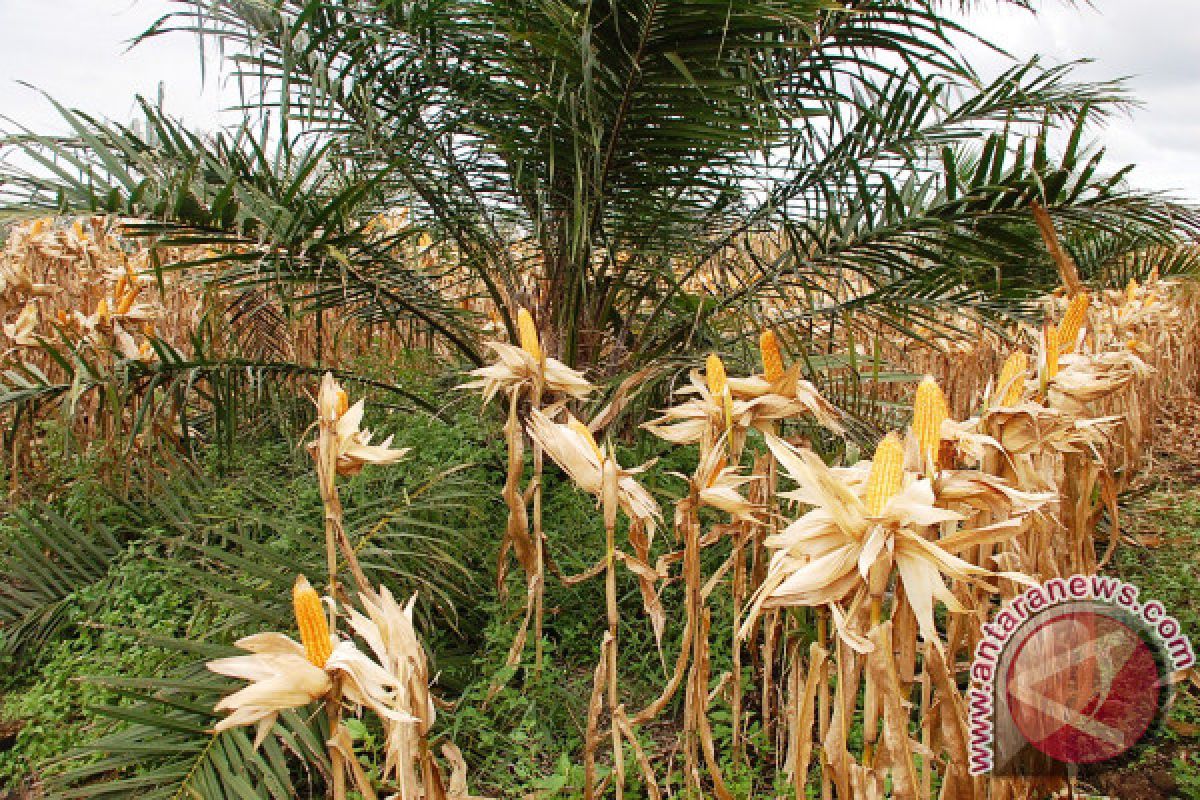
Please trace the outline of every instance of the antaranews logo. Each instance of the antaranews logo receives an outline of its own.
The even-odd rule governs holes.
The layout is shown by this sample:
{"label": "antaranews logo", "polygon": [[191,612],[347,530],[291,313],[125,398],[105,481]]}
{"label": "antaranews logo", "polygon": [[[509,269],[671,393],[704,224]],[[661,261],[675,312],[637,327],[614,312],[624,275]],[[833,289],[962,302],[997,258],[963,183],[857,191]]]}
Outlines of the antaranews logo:
{"label": "antaranews logo", "polygon": [[1114,759],[1133,749],[1158,724],[1171,694],[1173,673],[1190,668],[1196,661],[1190,641],[1159,602],[1139,600],[1139,588],[1107,575],[1072,575],[1032,587],[1005,605],[983,629],[972,662],[968,695],[970,722],[970,773],[1023,776],[1061,774],[1065,765],[1091,764]]}

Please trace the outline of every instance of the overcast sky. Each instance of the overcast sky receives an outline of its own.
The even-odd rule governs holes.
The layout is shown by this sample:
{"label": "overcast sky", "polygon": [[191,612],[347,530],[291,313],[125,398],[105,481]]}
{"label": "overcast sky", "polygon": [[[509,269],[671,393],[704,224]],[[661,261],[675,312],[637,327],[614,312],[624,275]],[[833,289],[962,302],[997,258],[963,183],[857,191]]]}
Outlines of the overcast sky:
{"label": "overcast sky", "polygon": [[[1081,75],[1091,80],[1125,76],[1143,106],[1094,134],[1109,150],[1110,164],[1138,163],[1132,180],[1142,187],[1172,191],[1196,201],[1200,196],[1200,0],[1093,0],[1091,6],[1045,0],[1037,17],[1012,8],[991,6],[970,15],[970,25],[1020,58],[1041,54],[1050,63],[1093,58]],[[134,94],[156,95],[162,81],[168,111],[203,129],[220,125],[220,108],[234,99],[211,74],[202,82],[195,38],[180,34],[155,39],[129,50],[129,41],[172,6],[167,0],[0,0],[0,114],[40,131],[55,126],[55,114],[43,98],[18,82],[29,82],[68,105],[123,122],[132,118]],[[1005,64],[995,55],[982,51],[976,55],[982,72],[994,72]]]}

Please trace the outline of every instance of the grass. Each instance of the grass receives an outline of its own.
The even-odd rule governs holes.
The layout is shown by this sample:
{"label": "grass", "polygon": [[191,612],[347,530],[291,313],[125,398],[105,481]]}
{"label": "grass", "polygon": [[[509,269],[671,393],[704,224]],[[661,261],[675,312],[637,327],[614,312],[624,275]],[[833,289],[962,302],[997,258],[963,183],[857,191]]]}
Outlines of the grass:
{"label": "grass", "polygon": [[[1200,642],[1200,572],[1196,558],[1200,550],[1200,485],[1169,486],[1153,483],[1123,504],[1124,531],[1134,542],[1122,542],[1108,571],[1139,587],[1143,598],[1159,600],[1195,643]],[[1132,781],[1166,772],[1168,778],[1157,778],[1160,785],[1128,785],[1125,792],[1137,792],[1152,800],[1154,789],[1178,792],[1161,796],[1200,797],[1200,706],[1195,685],[1186,680],[1179,685],[1162,728],[1137,751],[1130,762],[1093,781],[1108,789],[1106,781]]]}
{"label": "grass", "polygon": [[107,721],[91,712],[98,705],[119,702],[120,696],[92,679],[96,677],[164,674],[179,663],[179,658],[121,632],[130,629],[162,636],[194,635],[210,629],[221,622],[221,611],[202,602],[204,596],[170,565],[161,563],[158,545],[150,543],[130,547],[112,566],[105,580],[80,589],[70,600],[64,633],[33,661],[14,671],[10,668],[0,686],[0,718],[22,722],[12,749],[0,753],[0,785],[14,785],[18,778],[74,748],[109,725]]}

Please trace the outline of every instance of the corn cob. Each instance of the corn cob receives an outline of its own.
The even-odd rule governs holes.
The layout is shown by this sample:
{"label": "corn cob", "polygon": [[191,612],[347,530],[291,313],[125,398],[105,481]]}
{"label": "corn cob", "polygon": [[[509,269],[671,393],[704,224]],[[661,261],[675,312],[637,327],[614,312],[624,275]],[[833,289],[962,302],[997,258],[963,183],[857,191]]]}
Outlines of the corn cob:
{"label": "corn cob", "polygon": [[120,299],[117,308],[117,314],[125,314],[129,312],[142,289],[142,285],[134,283],[130,287]]}
{"label": "corn cob", "polygon": [[922,462],[929,461],[936,468],[938,463],[941,440],[941,425],[949,416],[945,396],[934,377],[927,375],[918,386],[914,402],[912,428],[922,455]]}
{"label": "corn cob", "polygon": [[732,396],[729,389],[727,374],[723,362],[717,354],[711,353],[706,360],[706,383],[714,401],[720,404],[723,416],[723,426],[727,433],[733,428],[732,411]]}
{"label": "corn cob", "polygon": [[716,400],[724,394],[728,387],[727,374],[722,360],[716,353],[711,353],[706,360],[706,370],[705,379],[709,391]]}
{"label": "corn cob", "polygon": [[101,298],[96,310],[96,317],[102,322],[107,322],[110,316],[110,310],[107,298]]}
{"label": "corn cob", "polygon": [[567,424],[569,429],[573,430],[586,440],[599,461],[604,462],[604,457],[603,452],[598,445],[590,429],[573,415],[569,415]]}
{"label": "corn cob", "polygon": [[1139,287],[1138,283],[1135,279],[1131,279],[1128,284],[1125,291],[1125,302],[1133,302],[1136,298]]}
{"label": "corn cob", "polygon": [[335,412],[336,418],[340,418],[349,408],[349,400],[348,395],[344,389],[339,386],[336,393],[336,401]]}
{"label": "corn cob", "polygon": [[764,377],[768,382],[773,383],[781,378],[784,374],[783,360],[776,335],[773,330],[764,330],[760,336],[759,341],[760,351],[764,372]]}
{"label": "corn cob", "polygon": [[293,590],[293,607],[306,657],[314,665],[323,668],[332,652],[332,647],[328,623],[319,596],[303,575],[298,575]]}
{"label": "corn cob", "polygon": [[1075,347],[1089,307],[1090,299],[1086,293],[1079,293],[1071,300],[1060,323],[1058,337],[1061,352],[1068,353],[1073,352]]}
{"label": "corn cob", "polygon": [[1028,369],[1028,358],[1025,352],[1019,350],[1014,352],[1006,359],[999,376],[997,384],[997,395],[1001,400],[1001,405],[1005,407],[1014,405],[1019,401],[1024,388],[1024,377]]}
{"label": "corn cob", "polygon": [[540,364],[543,360],[543,353],[535,324],[529,312],[522,307],[518,313],[518,334],[520,346]]}
{"label": "corn cob", "polygon": [[895,432],[890,432],[878,445],[870,470],[866,487],[866,506],[869,516],[879,516],[886,507],[888,502],[902,489],[904,450],[901,440]]}
{"label": "corn cob", "polygon": [[1053,323],[1047,323],[1044,334],[1045,379],[1049,380],[1056,376],[1059,370],[1060,339],[1056,327]]}

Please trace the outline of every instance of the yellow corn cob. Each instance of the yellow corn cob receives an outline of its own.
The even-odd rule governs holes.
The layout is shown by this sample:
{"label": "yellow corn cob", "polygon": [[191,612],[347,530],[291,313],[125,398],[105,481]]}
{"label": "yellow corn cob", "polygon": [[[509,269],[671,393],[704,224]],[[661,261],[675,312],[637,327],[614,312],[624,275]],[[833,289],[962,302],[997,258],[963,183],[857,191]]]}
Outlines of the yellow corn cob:
{"label": "yellow corn cob", "polygon": [[783,360],[775,333],[771,330],[764,330],[760,336],[759,341],[760,351],[764,372],[764,378],[769,382],[773,383],[781,378],[784,373],[784,367]]}
{"label": "yellow corn cob", "polygon": [[1028,369],[1028,357],[1024,351],[1019,350],[1014,352],[1006,359],[999,376],[997,384],[997,395],[1001,401],[1001,405],[1006,407],[1014,405],[1019,401],[1024,388],[1024,377]]}
{"label": "yellow corn cob", "polygon": [[520,346],[540,363],[543,361],[543,354],[537,330],[531,315],[526,309],[521,308],[518,313],[518,334]]}
{"label": "yellow corn cob", "polygon": [[349,400],[348,395],[344,389],[339,386],[336,391],[336,401],[335,414],[336,418],[340,418],[349,408]]}
{"label": "yellow corn cob", "polygon": [[1125,295],[1126,302],[1131,302],[1136,299],[1136,296],[1139,289],[1139,286],[1136,279],[1131,279],[1126,288]]}
{"label": "yellow corn cob", "polygon": [[39,218],[33,222],[29,233],[33,236],[37,236],[42,233],[50,221],[49,218]]}
{"label": "yellow corn cob", "polygon": [[706,360],[706,372],[705,376],[707,387],[714,398],[719,398],[726,390],[728,386],[727,375],[723,362],[717,354],[711,353]]}
{"label": "yellow corn cob", "polygon": [[714,400],[722,405],[724,429],[727,433],[732,427],[732,398],[729,390],[727,374],[723,362],[717,354],[711,353],[706,360],[706,371],[705,378],[707,386]]}
{"label": "yellow corn cob", "polygon": [[1060,341],[1056,327],[1051,323],[1047,323],[1044,334],[1045,378],[1050,379],[1056,376],[1059,370]]}
{"label": "yellow corn cob", "polygon": [[302,642],[307,659],[316,666],[323,668],[332,652],[329,627],[319,596],[304,576],[300,575],[296,579],[293,590],[293,606]]}
{"label": "yellow corn cob", "polygon": [[1074,351],[1079,333],[1083,325],[1089,307],[1090,301],[1088,294],[1080,292],[1071,300],[1060,323],[1058,337],[1061,352],[1068,353]]}
{"label": "yellow corn cob", "polygon": [[107,298],[101,298],[96,310],[96,316],[102,323],[108,320],[110,316],[110,310]]}
{"label": "yellow corn cob", "polygon": [[589,444],[593,452],[600,461],[604,462],[604,455],[589,428],[585,425],[573,415],[569,415],[567,424],[569,428],[577,433],[585,439]]}
{"label": "yellow corn cob", "polygon": [[943,421],[949,416],[945,395],[933,376],[926,376],[919,385],[915,396],[912,429],[919,445],[923,463],[927,459],[937,468],[941,441],[941,429]]}
{"label": "yellow corn cob", "polygon": [[117,313],[121,314],[125,314],[129,312],[142,289],[141,284],[133,284],[120,299],[117,309]]}
{"label": "yellow corn cob", "polygon": [[866,486],[866,506],[868,514],[872,516],[880,516],[890,500],[902,489],[904,450],[900,437],[892,431],[879,443],[873,459]]}

